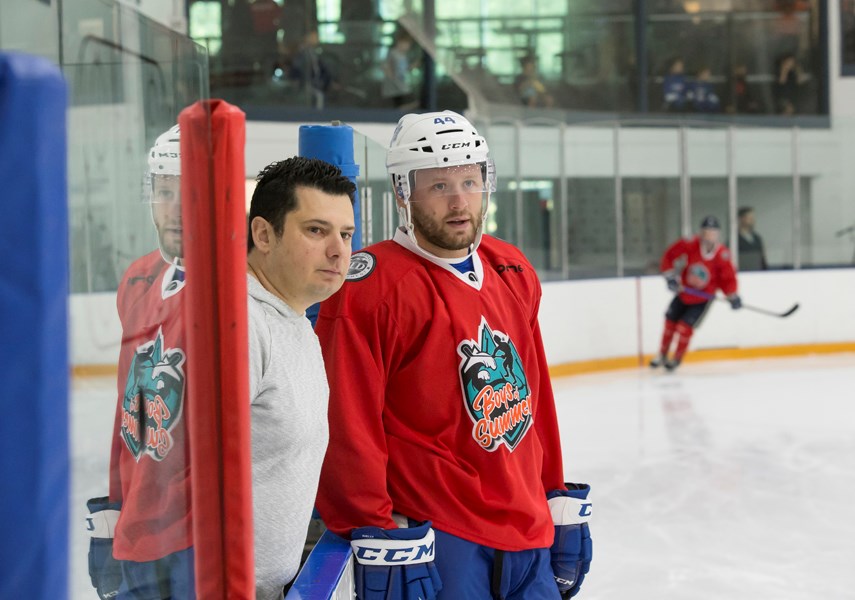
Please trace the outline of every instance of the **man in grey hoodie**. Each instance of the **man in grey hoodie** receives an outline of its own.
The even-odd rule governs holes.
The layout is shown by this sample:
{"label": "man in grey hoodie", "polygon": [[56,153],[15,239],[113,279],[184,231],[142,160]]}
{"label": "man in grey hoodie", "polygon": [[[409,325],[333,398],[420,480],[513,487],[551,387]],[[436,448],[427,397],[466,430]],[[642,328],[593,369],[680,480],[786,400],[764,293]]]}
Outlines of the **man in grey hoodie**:
{"label": "man in grey hoodie", "polygon": [[329,391],[319,343],[305,314],[306,308],[333,295],[343,284],[351,256],[351,241],[355,228],[353,206],[354,184],[334,166],[319,160],[296,157],[270,164],[259,173],[249,213],[248,272],[249,354],[256,587],[258,600],[281,600],[284,587],[297,573],[316,494],[319,475],[328,440],[327,404]]}

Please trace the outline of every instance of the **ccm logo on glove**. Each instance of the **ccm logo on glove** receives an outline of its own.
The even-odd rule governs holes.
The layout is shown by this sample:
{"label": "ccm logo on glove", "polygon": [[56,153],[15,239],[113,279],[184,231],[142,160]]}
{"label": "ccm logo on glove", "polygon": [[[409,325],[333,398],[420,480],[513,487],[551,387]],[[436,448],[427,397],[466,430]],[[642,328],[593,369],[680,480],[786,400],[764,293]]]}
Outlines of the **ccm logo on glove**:
{"label": "ccm logo on glove", "polygon": [[381,565],[402,565],[417,564],[434,561],[435,549],[434,533],[432,528],[425,537],[415,540],[354,539],[351,543],[357,561],[362,564]]}

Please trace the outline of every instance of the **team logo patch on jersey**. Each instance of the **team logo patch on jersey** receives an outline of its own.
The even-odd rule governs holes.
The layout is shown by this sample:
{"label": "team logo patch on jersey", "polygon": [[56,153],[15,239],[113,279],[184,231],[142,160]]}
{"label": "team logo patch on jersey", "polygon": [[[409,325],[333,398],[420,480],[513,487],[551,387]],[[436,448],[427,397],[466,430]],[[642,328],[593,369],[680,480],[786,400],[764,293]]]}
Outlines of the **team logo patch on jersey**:
{"label": "team logo patch on jersey", "polygon": [[525,436],[533,422],[530,392],[521,359],[510,337],[503,332],[493,331],[482,316],[477,340],[465,340],[459,343],[456,351],[460,357],[460,374],[465,407],[473,422],[472,436],[482,448],[491,452],[503,444],[512,452]]}
{"label": "team logo patch on jersey", "polygon": [[373,254],[363,251],[352,255],[346,277],[346,281],[359,281],[369,276],[375,268],[376,264],[376,260]]}
{"label": "team logo patch on jersey", "polygon": [[686,281],[692,287],[698,289],[703,289],[707,287],[711,279],[710,273],[706,266],[702,263],[695,263],[688,266]]}
{"label": "team logo patch on jersey", "polygon": [[186,354],[180,349],[164,349],[163,331],[158,331],[157,338],[138,347],[129,370],[122,402],[121,437],[137,461],[146,453],[157,461],[161,461],[167,456],[174,444],[171,432],[180,419],[182,414],[185,386],[185,375],[183,369]]}

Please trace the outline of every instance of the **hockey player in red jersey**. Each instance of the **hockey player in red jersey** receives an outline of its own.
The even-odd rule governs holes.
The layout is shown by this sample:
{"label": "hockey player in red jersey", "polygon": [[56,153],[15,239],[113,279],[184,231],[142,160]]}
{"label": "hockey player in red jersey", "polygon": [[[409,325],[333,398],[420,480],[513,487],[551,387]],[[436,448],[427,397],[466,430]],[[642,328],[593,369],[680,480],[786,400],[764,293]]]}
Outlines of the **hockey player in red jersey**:
{"label": "hockey player in red jersey", "polygon": [[330,386],[330,442],[321,475],[317,506],[328,528],[350,540],[355,554],[357,596],[361,599],[558,599],[576,594],[591,560],[589,486],[565,483],[556,411],[538,323],[541,286],[532,266],[518,249],[482,232],[490,195],[495,189],[495,172],[486,141],[462,115],[446,111],[401,117],[386,159],[403,225],[392,238],[354,254],[344,287],[321,307],[316,329],[322,347]]}
{"label": "hockey player in red jersey", "polygon": [[195,598],[190,508],[189,465],[184,416],[187,390],[186,373],[185,333],[182,312],[184,294],[183,233],[181,216],[179,131],[176,125],[157,139],[149,154],[146,190],[160,248],[134,261],[124,274],[117,295],[117,306],[123,332],[118,368],[118,402],[111,453],[109,498],[89,500],[94,524],[116,518],[111,555],[118,563],[109,560],[109,538],[93,538],[90,553],[90,568],[100,572],[99,595],[120,600],[167,598],[182,600]]}
{"label": "hockey player in red jersey", "polygon": [[[703,218],[699,234],[690,239],[680,239],[666,250],[661,261],[661,270],[667,281],[668,288],[676,294],[666,313],[664,329],[659,352],[649,364],[655,368],[664,365],[666,369],[673,370],[679,366],[686,351],[695,328],[699,326],[709,306],[710,297],[721,289],[728,299],[733,309],[741,308],[741,300],[737,292],[737,281],[729,250],[719,243],[720,227],[719,221],[713,215]],[[675,262],[682,257],[686,262],[678,281],[675,269]],[[678,338],[673,356],[669,357],[669,352],[674,336]]]}

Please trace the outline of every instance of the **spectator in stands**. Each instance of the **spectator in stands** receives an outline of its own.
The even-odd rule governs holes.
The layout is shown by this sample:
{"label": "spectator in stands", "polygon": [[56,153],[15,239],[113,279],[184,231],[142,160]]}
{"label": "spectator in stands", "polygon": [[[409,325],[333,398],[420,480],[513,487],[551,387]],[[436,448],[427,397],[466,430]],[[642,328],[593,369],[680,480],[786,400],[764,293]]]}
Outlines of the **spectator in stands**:
{"label": "spectator in stands", "polygon": [[738,210],[738,261],[740,271],[748,271],[767,270],[767,265],[762,238],[755,231],[755,215],[752,207],[743,207]]}
{"label": "spectator in stands", "polygon": [[663,110],[670,112],[682,112],[686,110],[687,106],[687,85],[684,70],[684,61],[679,57],[672,60],[663,81]]}
{"label": "spectator in stands", "polygon": [[773,90],[778,114],[787,115],[793,115],[799,111],[799,89],[804,77],[794,54],[786,54],[781,56],[777,62],[776,77]]}
{"label": "spectator in stands", "polygon": [[811,9],[810,3],[804,0],[775,0],[774,7],[777,14],[771,24],[773,36],[770,45],[771,56],[776,56],[784,54],[791,54],[798,55],[802,48],[802,39],[807,33],[808,22],[805,16]]}
{"label": "spectator in stands", "polygon": [[297,81],[306,98],[309,105],[318,109],[324,108],[327,93],[335,86],[332,74],[323,57],[323,52],[321,48],[317,29],[313,29],[306,34],[294,59],[291,68],[291,78]]}
{"label": "spectator in stands", "polygon": [[253,36],[253,26],[252,15],[248,0],[235,0],[231,7],[224,10],[223,19],[222,44],[220,55],[225,70],[230,71],[241,69],[251,71],[253,64],[252,48],[248,45],[248,40]]}
{"label": "spectator in stands", "polygon": [[751,114],[760,112],[760,105],[752,92],[747,79],[747,67],[743,64],[739,64],[734,67],[730,83],[730,97],[731,103],[728,107],[728,112],[743,114]]}
{"label": "spectator in stands", "polygon": [[688,85],[686,97],[692,110],[696,112],[707,113],[716,113],[721,111],[721,102],[719,96],[715,93],[711,79],[711,71],[709,67],[703,66],[697,73],[695,80]]}
{"label": "spectator in stands", "polygon": [[293,57],[299,50],[307,33],[317,29],[317,18],[314,12],[309,9],[308,3],[304,0],[282,0],[282,15],[280,19],[280,28],[282,32],[282,52],[289,57]]}
{"label": "spectator in stands", "polygon": [[260,172],[250,206],[247,266],[248,280],[249,350],[256,593],[257,600],[281,600],[284,585],[293,579],[298,571],[315,498],[320,471],[328,439],[327,408],[329,392],[320,346],[305,312],[308,307],[329,297],[341,287],[349,264],[354,223],[352,203],[355,186],[337,167],[316,159],[297,157],[270,164]]}
{"label": "spectator in stands", "polygon": [[535,108],[550,108],[554,106],[554,97],[549,93],[538,72],[537,60],[536,56],[532,54],[528,54],[520,60],[521,70],[521,74],[516,78],[515,87],[523,104],[528,107]]}
{"label": "spectator in stands", "polygon": [[393,40],[383,64],[384,80],[382,86],[382,96],[390,100],[395,108],[402,110],[409,110],[418,107],[411,79],[411,73],[418,65],[410,60],[414,41],[410,34],[404,29],[399,27],[394,34]]}
{"label": "spectator in stands", "polygon": [[271,66],[278,62],[278,42],[277,37],[280,24],[281,8],[274,0],[253,0],[249,7],[253,26],[253,34],[243,42],[253,47],[255,61],[261,70],[267,74],[272,71]]}

